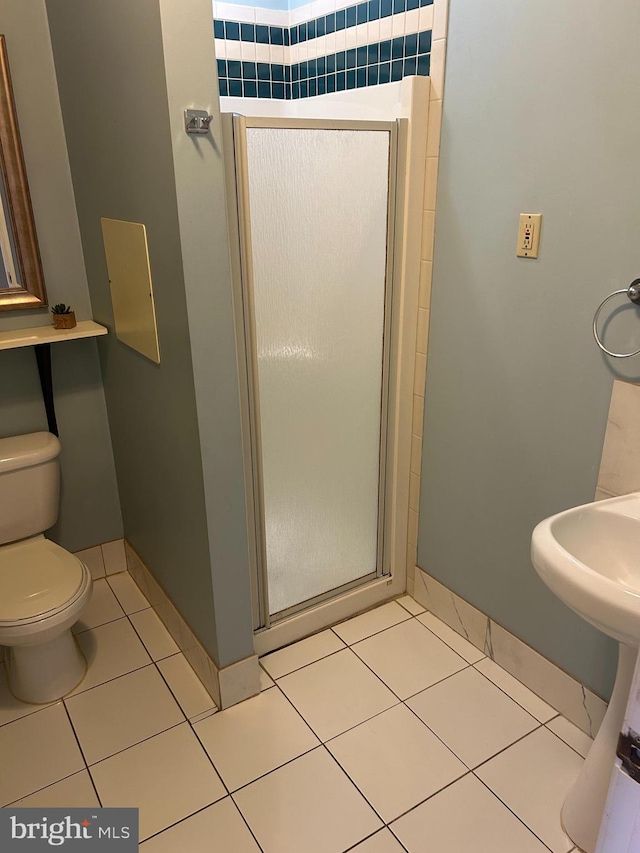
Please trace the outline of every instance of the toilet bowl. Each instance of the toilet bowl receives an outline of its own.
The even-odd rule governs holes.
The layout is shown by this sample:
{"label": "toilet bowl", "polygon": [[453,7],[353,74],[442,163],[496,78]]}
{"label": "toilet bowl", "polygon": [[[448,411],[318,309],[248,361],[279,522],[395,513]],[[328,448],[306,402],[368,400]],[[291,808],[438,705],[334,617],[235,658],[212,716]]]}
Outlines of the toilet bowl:
{"label": "toilet bowl", "polygon": [[87,663],[70,629],[91,599],[92,581],[89,571],[79,559],[44,536],[43,531],[51,527],[57,518],[59,495],[59,464],[60,442],[47,432],[0,439],[0,603],[0,645],[6,647],[4,659],[10,691],[21,701],[39,704],[56,700],[73,690],[85,676]]}

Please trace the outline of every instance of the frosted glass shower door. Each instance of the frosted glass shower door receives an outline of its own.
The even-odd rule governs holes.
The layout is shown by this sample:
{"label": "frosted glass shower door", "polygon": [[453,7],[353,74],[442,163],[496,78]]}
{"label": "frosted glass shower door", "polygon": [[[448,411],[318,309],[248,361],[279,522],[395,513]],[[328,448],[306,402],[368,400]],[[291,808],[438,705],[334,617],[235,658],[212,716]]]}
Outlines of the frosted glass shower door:
{"label": "frosted glass shower door", "polygon": [[294,126],[247,126],[245,146],[249,216],[254,383],[263,517],[263,555],[266,562],[268,613],[276,615],[379,572],[379,522],[384,406],[385,321],[387,298],[391,128],[371,130]]}

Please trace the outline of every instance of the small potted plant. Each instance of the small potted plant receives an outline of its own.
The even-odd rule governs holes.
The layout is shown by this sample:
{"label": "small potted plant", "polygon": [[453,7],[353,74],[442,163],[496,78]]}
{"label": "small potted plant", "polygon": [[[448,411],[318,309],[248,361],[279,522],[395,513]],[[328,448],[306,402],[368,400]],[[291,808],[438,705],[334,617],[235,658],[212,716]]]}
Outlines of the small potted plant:
{"label": "small potted plant", "polygon": [[63,303],[59,303],[52,307],[53,322],[56,329],[73,329],[76,325],[75,313],[71,308]]}

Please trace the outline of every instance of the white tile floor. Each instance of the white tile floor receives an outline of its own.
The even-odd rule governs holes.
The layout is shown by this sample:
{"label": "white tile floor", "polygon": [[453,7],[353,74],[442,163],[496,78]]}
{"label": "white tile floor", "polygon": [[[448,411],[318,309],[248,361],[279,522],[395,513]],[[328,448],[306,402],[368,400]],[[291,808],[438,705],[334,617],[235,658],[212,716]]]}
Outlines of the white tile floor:
{"label": "white tile floor", "polygon": [[88,676],[70,698],[43,708],[23,705],[12,697],[0,672],[0,805],[46,806],[138,806],[143,853],[259,853],[463,853],[567,853],[574,848],[559,824],[560,806],[579,769],[591,741],[549,706],[407,596],[263,658],[262,694],[220,713],[127,573],[96,580],[94,599],[75,631],[90,662]]}

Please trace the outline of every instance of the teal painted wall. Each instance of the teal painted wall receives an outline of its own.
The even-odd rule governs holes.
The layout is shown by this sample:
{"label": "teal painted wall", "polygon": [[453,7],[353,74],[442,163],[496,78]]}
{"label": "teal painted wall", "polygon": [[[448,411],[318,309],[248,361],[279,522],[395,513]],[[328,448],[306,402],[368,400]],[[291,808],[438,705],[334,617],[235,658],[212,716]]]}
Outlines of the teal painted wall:
{"label": "teal painted wall", "polygon": [[[198,149],[179,126],[187,92],[199,105],[217,112],[214,47],[209,0],[193,0],[187,6],[159,0],[103,0],[98,4],[77,0],[48,0],[47,4],[78,213],[95,319],[114,329],[100,224],[100,216],[145,223],[148,237],[161,356],[158,366],[110,336],[99,347],[126,535],[216,661],[223,666],[253,653],[253,646],[241,435],[224,195],[218,120],[211,140]],[[187,39],[179,36],[181,21],[189,24]],[[195,201],[190,215],[184,199],[189,194]]]}
{"label": "teal painted wall", "polygon": [[[49,303],[71,302],[79,319],[91,319],[92,311],[84,263],[44,0],[0,0],[0,30],[6,37],[16,106]],[[63,449],[61,459],[62,485],[59,524],[47,534],[69,550],[77,550],[122,537],[122,522],[96,341],[85,340],[58,344],[52,347],[53,375],[58,423]],[[47,429],[33,348],[0,352],[0,437]],[[48,325],[52,322],[47,308],[0,312],[0,330]]]}
{"label": "teal painted wall", "polygon": [[[530,535],[537,522],[550,514],[593,499],[614,375],[639,381],[640,363],[611,364],[597,349],[590,332],[594,310],[604,296],[640,275],[640,103],[639,4],[601,4],[593,0],[486,2],[451,0],[436,227],[434,273],[426,388],[418,565],[593,689],[606,697],[614,679],[616,645],[570,611],[538,579],[529,561]],[[538,261],[515,258],[519,212],[543,213],[541,250]],[[632,345],[640,330],[633,308],[619,345]]]}

